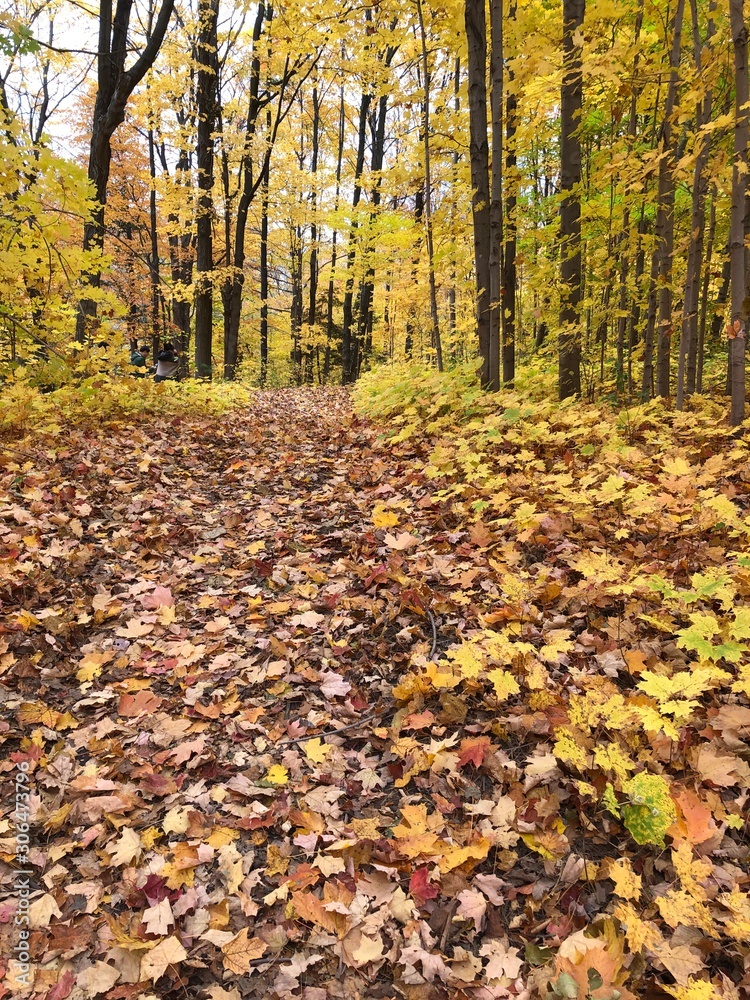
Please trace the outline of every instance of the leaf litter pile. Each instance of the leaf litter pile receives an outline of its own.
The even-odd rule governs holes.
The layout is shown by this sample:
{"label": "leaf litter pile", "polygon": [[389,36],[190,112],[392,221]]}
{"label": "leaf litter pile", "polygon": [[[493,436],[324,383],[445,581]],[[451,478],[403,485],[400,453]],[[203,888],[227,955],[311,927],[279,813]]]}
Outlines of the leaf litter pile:
{"label": "leaf litter pile", "polygon": [[[0,823],[0,995],[64,998],[409,998],[573,997],[612,1000],[619,997],[740,998],[750,996],[750,912],[746,810],[750,777],[750,558],[750,455],[744,443],[685,439],[666,460],[645,445],[590,459],[560,446],[571,427],[509,421],[476,452],[459,433],[399,433],[357,418],[341,390],[259,392],[251,408],[216,424],[194,417],[33,437],[3,452],[0,506],[0,679],[3,806]],[[28,774],[30,847],[19,855],[15,775]],[[12,950],[27,927],[30,971],[24,976]],[[19,899],[18,868],[32,871],[30,904]]]}

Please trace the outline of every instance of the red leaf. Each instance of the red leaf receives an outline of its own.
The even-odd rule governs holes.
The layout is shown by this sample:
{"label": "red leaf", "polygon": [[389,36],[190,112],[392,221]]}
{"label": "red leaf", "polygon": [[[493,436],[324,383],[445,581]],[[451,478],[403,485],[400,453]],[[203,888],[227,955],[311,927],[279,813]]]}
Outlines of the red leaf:
{"label": "red leaf", "polygon": [[410,878],[409,889],[411,895],[418,907],[422,908],[429,899],[436,898],[439,894],[440,890],[438,885],[429,881],[428,876],[428,869],[424,867],[415,871]]}
{"label": "red leaf", "polygon": [[458,765],[462,767],[469,763],[473,763],[476,767],[480,767],[483,763],[487,755],[491,752],[492,746],[489,737],[484,736],[471,739],[464,739],[461,744]]}
{"label": "red leaf", "polygon": [[65,1000],[70,994],[75,984],[75,977],[72,972],[66,971],[56,984],[44,995],[43,1000]]}

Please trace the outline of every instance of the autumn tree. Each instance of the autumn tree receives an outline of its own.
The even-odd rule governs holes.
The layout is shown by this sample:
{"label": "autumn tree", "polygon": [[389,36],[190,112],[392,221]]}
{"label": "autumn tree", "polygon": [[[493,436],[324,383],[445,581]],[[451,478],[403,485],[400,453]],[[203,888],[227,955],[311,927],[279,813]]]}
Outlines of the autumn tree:
{"label": "autumn tree", "polygon": [[583,103],[583,80],[581,54],[585,0],[563,0],[563,73],[560,112],[561,141],[560,168],[562,198],[560,212],[561,291],[558,386],[560,400],[579,395],[581,390],[580,363],[580,306],[582,295],[581,222],[581,197],[579,187],[581,180],[581,151],[580,128]]}
{"label": "autumn tree", "polygon": [[[97,90],[93,116],[87,176],[92,183],[98,206],[93,219],[85,224],[83,239],[84,251],[104,248],[104,217],[111,161],[111,140],[115,130],[124,121],[127,102],[134,90],[154,63],[165,36],[174,7],[174,0],[163,0],[151,34],[138,57],[130,67],[126,68],[127,57],[133,46],[131,24],[133,0],[117,0],[113,11],[112,0],[102,0],[100,7],[97,54]],[[87,275],[87,294],[80,300],[75,337],[80,341],[84,341],[91,322],[96,315],[96,296],[92,293],[100,286],[101,272],[97,269]]]}

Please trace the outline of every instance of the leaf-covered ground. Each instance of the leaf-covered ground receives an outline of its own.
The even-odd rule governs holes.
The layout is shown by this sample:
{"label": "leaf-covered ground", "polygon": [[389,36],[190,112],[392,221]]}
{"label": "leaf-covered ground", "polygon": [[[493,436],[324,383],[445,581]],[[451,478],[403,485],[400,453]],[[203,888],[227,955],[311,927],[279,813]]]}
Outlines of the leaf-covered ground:
{"label": "leaf-covered ground", "polygon": [[[221,421],[176,416],[54,436],[39,433],[0,450],[0,675],[3,811],[0,821],[0,994],[46,998],[376,998],[615,997],[744,998],[750,994],[750,913],[746,805],[750,780],[750,558],[747,554],[750,454],[709,424],[670,427],[671,452],[649,427],[629,428],[632,444],[608,452],[605,426],[572,411],[530,416],[512,407],[460,432],[413,408],[385,429],[353,415],[345,392],[324,390],[258,393],[250,408]],[[18,772],[29,776],[30,847],[17,852],[24,805],[14,812]],[[31,968],[26,986],[13,949],[27,929]],[[19,869],[33,871],[29,910],[19,894]]]}

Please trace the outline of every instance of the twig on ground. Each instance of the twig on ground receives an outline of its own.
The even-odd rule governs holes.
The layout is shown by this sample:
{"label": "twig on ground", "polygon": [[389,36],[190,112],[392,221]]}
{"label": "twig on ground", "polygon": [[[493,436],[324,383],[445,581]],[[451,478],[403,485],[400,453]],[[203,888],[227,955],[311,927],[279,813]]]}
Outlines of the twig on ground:
{"label": "twig on ground", "polygon": [[274,746],[281,746],[304,742],[317,737],[333,736],[346,731],[356,728],[365,723],[375,718],[378,714],[377,710],[352,723],[338,729],[311,733],[298,737],[275,742]]}
{"label": "twig on ground", "polygon": [[429,661],[433,661],[437,650],[438,638],[437,628],[435,619],[432,613],[428,609],[426,613],[430,622],[432,633],[432,647],[430,652]]}

